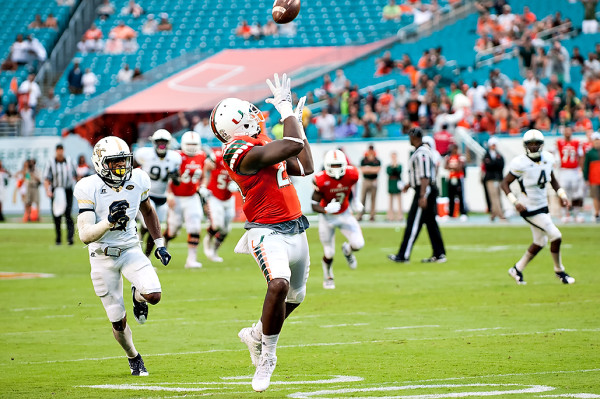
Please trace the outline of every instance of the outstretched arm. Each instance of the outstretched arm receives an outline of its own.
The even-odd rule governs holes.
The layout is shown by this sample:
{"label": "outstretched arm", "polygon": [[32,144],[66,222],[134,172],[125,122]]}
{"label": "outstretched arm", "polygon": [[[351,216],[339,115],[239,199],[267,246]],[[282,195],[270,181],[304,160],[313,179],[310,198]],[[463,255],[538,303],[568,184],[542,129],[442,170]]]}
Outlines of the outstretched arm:
{"label": "outstretched arm", "polygon": [[[288,174],[294,176],[305,176],[314,173],[314,166],[311,149],[308,141],[306,137],[302,123],[302,115],[306,96],[299,99],[295,112],[296,117],[298,121],[304,143],[304,147],[300,153],[295,157],[288,158],[286,161]],[[285,136],[285,129],[284,134]]]}

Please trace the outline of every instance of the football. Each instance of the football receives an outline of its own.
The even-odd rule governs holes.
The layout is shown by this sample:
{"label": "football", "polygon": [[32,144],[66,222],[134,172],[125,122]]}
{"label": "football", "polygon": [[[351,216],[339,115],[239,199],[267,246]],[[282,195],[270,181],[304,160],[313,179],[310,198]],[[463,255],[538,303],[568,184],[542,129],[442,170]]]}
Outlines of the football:
{"label": "football", "polygon": [[299,13],[301,5],[300,0],[275,0],[273,5],[272,12],[272,16],[274,21],[279,24],[284,24],[288,23],[292,21],[296,18]]}

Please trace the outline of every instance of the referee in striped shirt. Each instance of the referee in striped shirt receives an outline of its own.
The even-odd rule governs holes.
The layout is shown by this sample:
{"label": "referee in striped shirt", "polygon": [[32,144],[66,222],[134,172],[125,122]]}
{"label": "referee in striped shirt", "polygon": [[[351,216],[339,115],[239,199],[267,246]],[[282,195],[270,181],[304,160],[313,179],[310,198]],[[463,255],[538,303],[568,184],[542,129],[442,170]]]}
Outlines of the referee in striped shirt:
{"label": "referee in striped shirt", "polygon": [[438,190],[435,184],[436,172],[432,153],[428,146],[423,144],[423,131],[416,126],[409,131],[411,145],[415,147],[415,152],[410,156],[408,169],[410,186],[416,191],[409,213],[402,243],[397,254],[388,255],[389,259],[395,262],[404,263],[409,261],[411,252],[422,226],[426,224],[433,250],[433,257],[422,259],[423,263],[442,263],[446,262],[445,248],[436,219]]}
{"label": "referee in striped shirt", "polygon": [[54,210],[52,209],[56,235],[56,245],[61,245],[62,241],[61,234],[61,224],[62,216],[65,216],[67,227],[67,240],[69,245],[73,245],[74,227],[74,222],[71,215],[73,200],[73,189],[76,182],[76,169],[72,160],[64,155],[64,148],[62,144],[56,145],[56,153],[55,158],[48,161],[44,171],[44,185],[48,196],[51,200],[51,208],[54,208],[54,196],[57,189],[64,189],[66,198],[66,206],[64,214],[60,215],[54,215]]}

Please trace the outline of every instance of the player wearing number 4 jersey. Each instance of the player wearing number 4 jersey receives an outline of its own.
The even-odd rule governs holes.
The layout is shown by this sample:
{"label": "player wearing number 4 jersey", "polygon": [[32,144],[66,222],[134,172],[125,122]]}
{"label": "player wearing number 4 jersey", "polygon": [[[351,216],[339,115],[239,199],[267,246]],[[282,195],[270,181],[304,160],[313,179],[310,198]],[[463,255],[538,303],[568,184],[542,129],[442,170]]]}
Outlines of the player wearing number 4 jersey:
{"label": "player wearing number 4 jersey", "polygon": [[91,268],[91,277],[96,295],[100,297],[113,328],[113,335],[124,350],[129,360],[131,374],[141,376],[148,375],[142,359],[132,342],[132,333],[127,321],[123,297],[123,281],[121,275],[125,276],[132,284],[133,313],[138,323],[144,324],[148,316],[148,304],[157,304],[161,298],[161,286],[157,275],[149,259],[143,254],[136,231],[135,217],[139,210],[142,214],[152,238],[156,244],[155,256],[166,266],[171,258],[165,247],[157,215],[149,200],[150,180],[147,174],[139,169],[132,170],[132,156],[126,143],[117,137],[111,136],[100,140],[94,147],[92,159],[96,174],[82,179],[76,184],[74,193],[79,205],[78,227],[80,240],[88,245]]}
{"label": "player wearing number 4 jersey", "polygon": [[233,98],[224,99],[213,110],[211,116],[211,127],[217,138],[224,143],[223,155],[225,166],[230,176],[238,185],[244,198],[243,210],[247,218],[245,227],[247,231],[237,244],[235,251],[239,253],[251,253],[258,264],[267,283],[267,291],[262,310],[262,316],[256,325],[241,330],[238,335],[249,348],[252,361],[256,368],[252,383],[253,389],[260,392],[267,389],[277,361],[276,346],[284,320],[304,300],[309,269],[309,250],[305,230],[308,226],[308,221],[302,214],[299,199],[289,175],[305,176],[313,172],[312,155],[301,124],[301,117],[305,97],[301,98],[295,111],[293,111],[289,80],[284,73],[281,83],[276,73],[274,83],[267,81],[274,97],[266,100],[275,106],[283,121],[283,139],[272,141],[260,133],[260,124],[264,119],[262,113],[249,102]]}
{"label": "player wearing number 4 jersey", "polygon": [[[566,193],[560,186],[554,175],[553,170],[554,159],[551,154],[542,150],[544,142],[543,134],[537,130],[533,129],[526,132],[522,138],[526,153],[513,159],[509,167],[509,172],[502,182],[501,186],[508,198],[520,214],[530,225],[533,236],[533,242],[522,257],[509,271],[509,275],[515,279],[518,284],[525,284],[523,271],[526,266],[550,240],[550,250],[554,264],[555,275],[563,284],[571,284],[576,281],[566,273],[561,258],[560,249],[562,238],[561,233],[554,224],[549,214],[546,185],[549,182],[558,195],[563,206],[568,206],[569,202]],[[517,179],[521,189],[521,194],[518,199],[510,190],[510,184]]]}
{"label": "player wearing number 4 jersey", "polygon": [[335,229],[339,228],[348,241],[343,243],[342,250],[349,267],[354,270],[357,266],[357,262],[353,252],[361,249],[364,245],[364,240],[359,223],[349,210],[351,204],[350,200],[352,196],[352,208],[359,213],[363,210],[363,206],[353,194],[352,190],[359,178],[358,169],[347,163],[346,157],[341,150],[330,150],[324,156],[324,170],[316,174],[314,181],[314,192],[312,198],[312,207],[314,211],[319,213],[319,237],[324,249],[322,264],[324,276],[323,289],[335,289],[333,270],[332,265],[335,252]]}
{"label": "player wearing number 4 jersey", "polygon": [[178,153],[182,160],[179,172],[179,184],[169,183],[170,193],[168,197],[167,227],[165,237],[167,243],[176,236],[184,221],[188,237],[188,256],[185,264],[185,268],[199,268],[203,265],[197,261],[197,250],[200,239],[201,222],[203,217],[203,212],[198,192],[201,182],[206,155],[201,149],[200,135],[193,131],[189,131],[183,134],[181,141],[181,149]]}

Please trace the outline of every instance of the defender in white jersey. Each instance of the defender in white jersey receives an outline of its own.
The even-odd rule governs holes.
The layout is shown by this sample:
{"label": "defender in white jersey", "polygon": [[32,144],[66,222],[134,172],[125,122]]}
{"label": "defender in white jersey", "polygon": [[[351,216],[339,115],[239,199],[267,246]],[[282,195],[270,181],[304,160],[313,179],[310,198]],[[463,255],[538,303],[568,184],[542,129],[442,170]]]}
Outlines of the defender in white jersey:
{"label": "defender in white jersey", "polygon": [[[569,202],[566,193],[560,186],[553,172],[554,159],[551,154],[542,150],[544,142],[543,134],[537,130],[533,129],[526,132],[522,138],[526,153],[513,159],[510,164],[508,173],[502,182],[501,186],[508,198],[520,214],[530,225],[533,236],[533,242],[522,257],[509,271],[509,275],[515,279],[518,284],[525,284],[522,272],[526,266],[549,241],[556,276],[565,284],[571,284],[576,281],[566,273],[561,260],[560,249],[562,237],[560,232],[553,222],[549,214],[546,185],[549,181],[559,197],[563,206],[568,206]],[[516,179],[519,183],[522,192],[518,198],[512,193],[509,186]]]}
{"label": "defender in white jersey", "polygon": [[117,137],[110,136],[100,140],[94,147],[92,158],[96,174],[82,179],[76,184],[74,192],[80,209],[77,222],[80,240],[88,245],[91,268],[91,277],[96,295],[100,297],[113,328],[113,335],[122,347],[128,358],[132,375],[144,376],[148,374],[141,356],[136,350],[132,340],[132,333],[127,321],[123,297],[123,275],[132,283],[133,311],[136,320],[141,324],[145,323],[148,315],[148,304],[157,304],[161,298],[161,285],[152,264],[142,251],[136,231],[136,214],[140,211],[157,246],[155,256],[166,266],[172,258],[167,251],[161,233],[158,217],[148,198],[151,182],[147,174],[139,169],[132,170],[133,157],[126,143]]}
{"label": "defender in white jersey", "polygon": [[[167,200],[168,184],[170,179],[175,184],[179,184],[179,171],[182,160],[180,155],[175,151],[168,149],[169,143],[171,140],[171,135],[166,129],[159,129],[150,138],[154,147],[144,147],[135,151],[134,158],[135,164],[141,167],[149,176],[151,180],[151,186],[149,194],[150,200],[158,215],[160,223],[166,222],[168,204],[166,204]],[[153,248],[152,239],[148,237],[145,253],[149,257]],[[143,242],[147,229],[142,220],[142,226],[140,235]]]}

